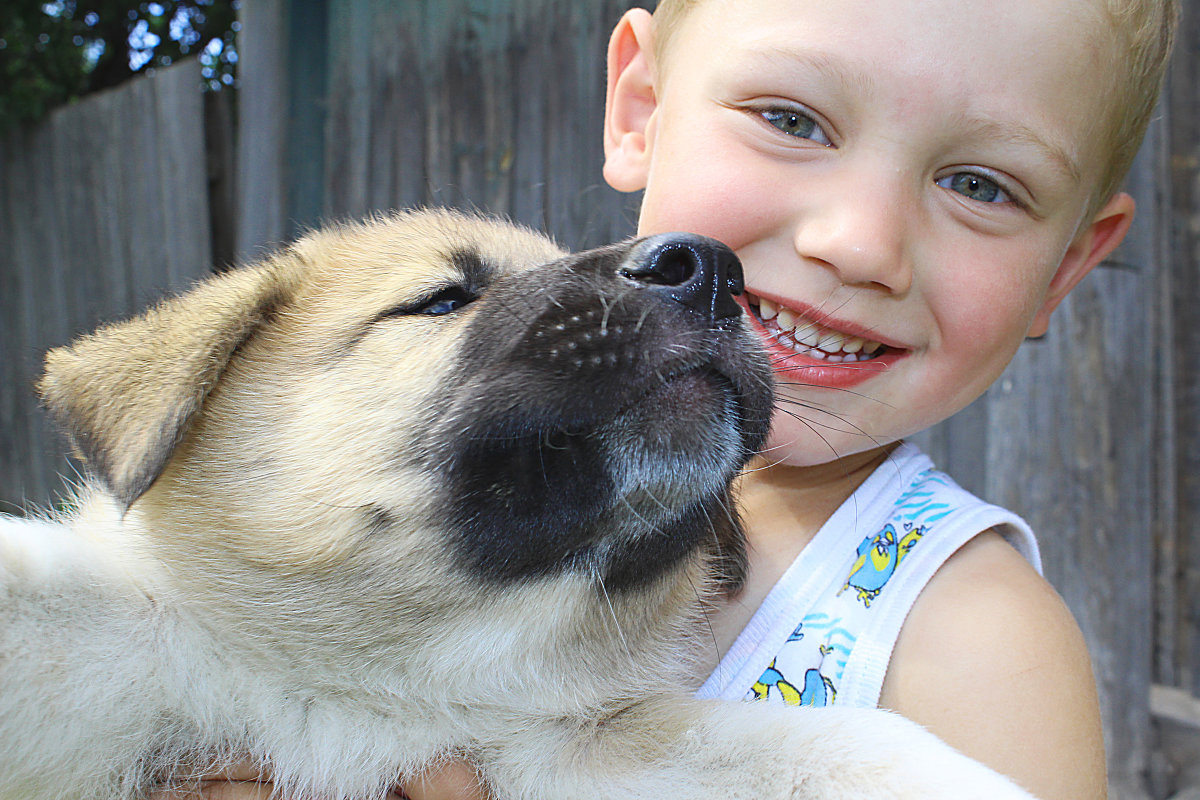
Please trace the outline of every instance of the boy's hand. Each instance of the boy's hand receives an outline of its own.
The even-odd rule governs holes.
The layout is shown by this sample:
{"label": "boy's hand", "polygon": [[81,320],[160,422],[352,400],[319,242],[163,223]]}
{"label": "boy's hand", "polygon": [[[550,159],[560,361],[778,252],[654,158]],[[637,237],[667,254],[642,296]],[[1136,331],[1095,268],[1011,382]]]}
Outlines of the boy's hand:
{"label": "boy's hand", "polygon": [[271,797],[273,787],[268,779],[251,765],[244,763],[228,771],[216,775],[202,776],[188,779],[174,791],[162,791],[151,794],[149,800],[266,800]]}
{"label": "boy's hand", "polygon": [[428,773],[404,789],[407,796],[412,800],[490,800],[490,794],[480,785],[477,774],[468,761],[452,761]]}
{"label": "boy's hand", "polygon": [[[272,797],[273,787],[268,778],[249,764],[242,764],[220,775],[204,776],[189,780],[173,792],[155,792],[148,800],[267,800]],[[474,769],[466,761],[453,761],[427,774],[402,791],[398,789],[387,794],[387,800],[402,800],[406,797],[412,800],[489,800],[489,796],[480,785]]]}

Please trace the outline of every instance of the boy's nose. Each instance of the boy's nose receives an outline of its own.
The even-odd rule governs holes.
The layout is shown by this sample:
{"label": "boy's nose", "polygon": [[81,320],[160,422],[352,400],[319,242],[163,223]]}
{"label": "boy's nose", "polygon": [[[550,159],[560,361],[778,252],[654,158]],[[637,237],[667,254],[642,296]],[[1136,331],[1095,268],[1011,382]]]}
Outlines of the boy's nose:
{"label": "boy's nose", "polygon": [[911,288],[913,276],[908,240],[909,213],[900,186],[894,191],[886,191],[875,183],[866,191],[854,191],[850,185],[845,192],[825,194],[808,208],[797,224],[794,233],[794,246],[800,257],[821,262],[834,272],[843,285],[861,287],[872,286],[892,294],[904,294]]}
{"label": "boy's nose", "polygon": [[635,246],[621,268],[622,274],[653,291],[664,294],[684,306],[702,314],[711,322],[738,316],[742,309],[733,298],[742,293],[744,286],[742,267],[736,255],[726,245],[707,237],[684,233],[670,233],[648,237]]}

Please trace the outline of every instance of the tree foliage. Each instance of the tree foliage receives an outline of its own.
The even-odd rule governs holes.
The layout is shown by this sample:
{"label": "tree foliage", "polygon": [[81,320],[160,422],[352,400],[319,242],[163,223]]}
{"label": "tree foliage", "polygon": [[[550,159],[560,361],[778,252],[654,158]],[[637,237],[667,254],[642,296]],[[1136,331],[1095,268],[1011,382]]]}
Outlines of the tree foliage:
{"label": "tree foliage", "polygon": [[214,90],[234,83],[237,55],[235,46],[238,0],[39,0],[5,0],[0,3],[0,130],[39,118],[54,107],[94,91],[118,85],[133,76],[190,56],[200,57],[207,87]]}

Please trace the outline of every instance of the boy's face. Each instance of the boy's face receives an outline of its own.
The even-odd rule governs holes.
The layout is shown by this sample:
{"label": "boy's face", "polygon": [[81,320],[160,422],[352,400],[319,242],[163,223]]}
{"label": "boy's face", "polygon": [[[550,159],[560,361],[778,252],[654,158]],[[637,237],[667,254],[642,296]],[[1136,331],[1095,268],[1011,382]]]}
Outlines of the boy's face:
{"label": "boy's face", "polygon": [[736,250],[745,265],[751,320],[768,341],[777,364],[781,401],[770,442],[790,464],[819,463],[901,438],[946,418],[980,395],[1004,368],[1025,336],[1044,332],[1049,313],[1065,293],[1121,240],[1132,216],[1132,200],[1116,197],[1093,221],[1082,218],[1102,163],[1089,120],[1102,119],[1103,26],[1088,0],[838,0],[704,0],[682,21],[654,78],[651,19],[627,15],[624,46],[611,62],[606,177],[618,189],[646,188],[639,232],[694,231],[722,240]]}

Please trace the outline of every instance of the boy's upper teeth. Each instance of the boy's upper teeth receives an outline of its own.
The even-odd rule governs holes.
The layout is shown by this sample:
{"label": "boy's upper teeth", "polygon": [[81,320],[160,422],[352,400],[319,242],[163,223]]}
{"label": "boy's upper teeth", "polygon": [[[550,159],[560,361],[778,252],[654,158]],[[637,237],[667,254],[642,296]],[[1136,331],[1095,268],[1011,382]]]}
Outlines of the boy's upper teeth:
{"label": "boy's upper teeth", "polygon": [[819,350],[830,355],[839,353],[871,355],[882,347],[881,343],[823,328],[816,323],[805,319],[786,307],[781,307],[768,299],[749,296],[751,303],[757,302],[760,319],[773,321],[784,332],[791,333],[796,342],[802,346]]}

